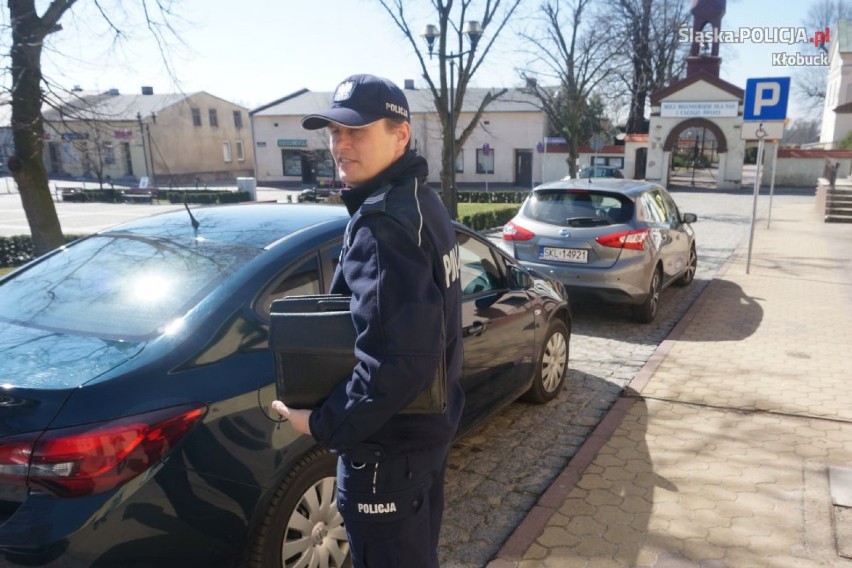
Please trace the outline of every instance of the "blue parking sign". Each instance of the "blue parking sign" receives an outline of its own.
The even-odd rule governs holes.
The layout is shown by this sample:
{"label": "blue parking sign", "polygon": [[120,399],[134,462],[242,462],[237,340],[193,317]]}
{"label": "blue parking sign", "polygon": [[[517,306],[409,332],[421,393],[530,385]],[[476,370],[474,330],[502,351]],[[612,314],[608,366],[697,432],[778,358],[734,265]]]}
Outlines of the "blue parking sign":
{"label": "blue parking sign", "polygon": [[743,115],[743,121],[782,121],[786,119],[790,85],[790,77],[780,77],[776,78],[756,78],[748,79],[746,85]]}

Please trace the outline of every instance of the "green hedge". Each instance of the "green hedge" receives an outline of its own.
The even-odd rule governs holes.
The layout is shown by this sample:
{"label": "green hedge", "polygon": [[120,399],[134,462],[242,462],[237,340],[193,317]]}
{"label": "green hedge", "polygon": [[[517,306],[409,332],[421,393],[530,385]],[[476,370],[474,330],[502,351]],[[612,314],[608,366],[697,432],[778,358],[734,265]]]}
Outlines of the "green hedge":
{"label": "green hedge", "polygon": [[461,223],[477,231],[483,231],[492,229],[504,225],[518,213],[520,206],[516,208],[509,208],[492,211],[481,212],[470,215],[463,216],[460,220]]}
{"label": "green hedge", "polygon": [[[15,267],[26,263],[35,258],[35,248],[30,235],[18,235],[20,236],[4,237],[0,236],[0,267]],[[65,242],[69,243],[81,237],[81,235],[65,235]]]}
{"label": "green hedge", "polygon": [[235,203],[248,201],[252,198],[248,192],[216,191],[177,191],[167,190],[158,192],[158,199],[165,199],[174,204],[179,204],[185,202],[195,204],[218,204]]}
{"label": "green hedge", "polygon": [[458,191],[458,201],[466,203],[522,203],[530,193],[527,191]]}
{"label": "green hedge", "polygon": [[[156,199],[163,199],[175,204],[186,202],[194,204],[220,204],[241,202],[250,200],[250,193],[242,192],[208,190],[190,191],[162,190],[156,193]],[[119,190],[105,189],[88,189],[72,194],[63,194],[62,200],[66,202],[120,202],[125,199]]]}
{"label": "green hedge", "polygon": [[122,198],[120,191],[112,189],[85,189],[72,194],[62,194],[62,201],[67,202],[120,202]]}

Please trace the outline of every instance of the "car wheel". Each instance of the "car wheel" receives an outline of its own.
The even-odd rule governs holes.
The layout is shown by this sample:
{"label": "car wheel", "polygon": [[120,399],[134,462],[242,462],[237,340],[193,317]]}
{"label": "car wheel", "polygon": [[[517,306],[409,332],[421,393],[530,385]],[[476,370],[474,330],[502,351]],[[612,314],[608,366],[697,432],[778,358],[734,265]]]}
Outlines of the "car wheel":
{"label": "car wheel", "polygon": [[679,279],[675,281],[675,284],[679,286],[687,286],[693,282],[697,269],[697,253],[694,245],[690,248],[689,261],[685,271]]}
{"label": "car wheel", "polygon": [[276,491],[258,530],[251,552],[249,566],[256,568],[294,568],[298,566],[315,566],[319,568],[351,568],[349,546],[342,519],[337,507],[336,482],[336,457],[325,450],[316,449],[300,460]]}
{"label": "car wheel", "polygon": [[634,307],[634,319],[641,323],[651,323],[656,317],[659,307],[662,284],[662,278],[660,269],[658,268],[653,273],[648,295],[643,303]]}
{"label": "car wheel", "polygon": [[521,397],[525,400],[536,403],[546,403],[557,396],[563,385],[568,366],[570,333],[565,323],[555,319],[549,327],[538,358],[533,382],[530,389]]}

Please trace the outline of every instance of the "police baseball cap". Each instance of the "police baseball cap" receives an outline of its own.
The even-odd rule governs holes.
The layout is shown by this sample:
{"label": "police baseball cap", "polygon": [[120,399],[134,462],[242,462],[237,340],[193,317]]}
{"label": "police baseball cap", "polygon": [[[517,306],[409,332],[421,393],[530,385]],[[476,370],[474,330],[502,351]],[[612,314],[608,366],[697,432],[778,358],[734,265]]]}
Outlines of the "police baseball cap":
{"label": "police baseball cap", "polygon": [[331,108],[324,112],[307,115],[302,120],[302,127],[310,131],[326,127],[332,121],[348,127],[357,128],[366,126],[383,118],[400,119],[410,122],[408,102],[402,90],[389,80],[368,74],[351,75],[338,85],[333,95]]}

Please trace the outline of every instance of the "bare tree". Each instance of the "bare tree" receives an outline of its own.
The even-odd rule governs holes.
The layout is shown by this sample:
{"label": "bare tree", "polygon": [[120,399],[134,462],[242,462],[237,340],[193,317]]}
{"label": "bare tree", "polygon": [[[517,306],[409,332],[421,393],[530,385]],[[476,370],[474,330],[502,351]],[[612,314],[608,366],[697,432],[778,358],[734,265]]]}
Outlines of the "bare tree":
{"label": "bare tree", "polygon": [[[847,19],[852,18],[852,3],[848,0],[818,0],[811,5],[801,23],[811,32],[822,31],[825,27],[833,28],[839,19]],[[827,53],[829,47],[828,42],[814,47]],[[833,30],[836,34],[838,30]]]}
{"label": "bare tree", "polygon": [[[37,10],[35,0],[8,0],[11,35],[10,59],[11,63],[11,125],[16,153],[8,159],[8,166],[17,184],[31,233],[36,254],[42,254],[65,243],[48,184],[48,178],[43,159],[43,128],[42,107],[46,104],[58,105],[62,88],[44,77],[42,71],[42,52],[47,37],[62,30],[61,20],[76,4],[78,0],[52,0],[40,16]],[[138,0],[147,29],[159,45],[166,67],[174,78],[166,53],[167,39],[172,36],[177,37],[169,22],[172,12],[172,0]],[[103,18],[112,33],[115,43],[120,41],[126,36],[111,16],[105,0],[89,0]],[[112,8],[116,13],[127,14],[126,6],[116,1]]]}
{"label": "bare tree", "polygon": [[649,40],[651,56],[651,66],[652,72],[649,93],[667,86],[684,74],[686,63],[686,57],[689,51],[689,44],[680,41],[678,30],[688,22],[690,14],[685,0],[658,0],[654,6],[655,16],[651,22],[651,36]]}
{"label": "bare tree", "polygon": [[44,40],[50,34],[61,30],[60,19],[69,10],[76,0],[54,0],[42,16],[38,16],[35,7],[35,0],[8,0],[12,39],[12,44],[10,52],[12,81],[11,101],[12,109],[11,125],[16,154],[9,158],[8,166],[18,186],[24,209],[31,231],[36,254],[41,254],[62,245],[64,241],[58,217],[49,191],[47,174],[42,159],[43,149],[42,140],[43,126],[41,107],[43,98],[42,85],[41,57]]}
{"label": "bare tree", "polygon": [[799,145],[811,143],[819,141],[821,123],[815,120],[798,119],[792,122],[790,126],[785,129],[782,141],[783,144],[794,144]]}
{"label": "bare tree", "polygon": [[652,73],[650,35],[653,0],[618,0],[617,9],[620,10],[624,25],[621,29],[627,33],[632,50],[630,54],[630,68],[632,72],[630,77],[631,95],[629,113],[626,129],[626,133],[642,133],[646,131],[644,117],[644,111],[647,98],[650,88]]}
{"label": "bare tree", "polygon": [[[423,49],[428,46],[418,31],[413,31],[405,13],[406,0],[378,0],[395,24],[408,40],[414,51],[420,64],[422,75],[431,91],[442,128],[443,137],[442,154],[442,199],[451,217],[458,218],[457,197],[455,185],[455,165],[458,152],[477,126],[486,107],[507,92],[505,88],[484,96],[472,118],[465,126],[458,123],[465,95],[472,77],[480,67],[521,0],[485,0],[480,12],[475,12],[477,3],[472,0],[431,0],[437,19],[437,34],[435,38],[439,68],[438,77],[434,77],[429,71]],[[473,40],[466,51],[464,41],[464,22],[477,20],[486,32],[484,44]],[[455,85],[453,101],[451,106],[451,82]],[[447,66],[452,74],[457,66],[457,77],[451,79]],[[429,59],[433,55],[429,47]],[[455,137],[460,127],[462,132]]]}
{"label": "bare tree", "polygon": [[580,146],[601,130],[603,106],[599,99],[593,98],[596,88],[614,71],[608,56],[610,42],[602,38],[600,30],[595,30],[593,26],[582,26],[593,0],[576,0],[570,1],[548,0],[541,5],[540,16],[534,31],[521,33],[521,37],[533,47],[534,59],[530,66],[543,68],[540,73],[525,69],[521,73],[527,84],[526,90],[536,97],[553,130],[566,140],[568,151],[568,165],[571,176],[576,176]]}
{"label": "bare tree", "polygon": [[[814,115],[821,114],[825,102],[828,71],[827,67],[811,66],[801,68],[795,72],[795,84],[797,88],[797,98]],[[818,0],[811,5],[802,21],[803,25],[812,33],[829,28],[836,38],[839,31],[836,27],[838,20],[852,18],[852,0]],[[821,45],[808,46],[804,49],[817,49],[827,53],[829,48],[828,42]]]}
{"label": "bare tree", "polygon": [[626,50],[613,50],[611,56],[614,61],[624,61],[627,73],[622,74],[623,81],[629,85],[630,99],[629,112],[626,129],[628,133],[642,133],[646,132],[645,109],[648,97],[652,92],[669,84],[682,73],[684,65],[685,45],[678,42],[678,29],[687,22],[689,15],[686,0],[618,0],[607,4],[608,14],[602,14],[602,21],[608,21],[614,32],[628,39],[625,45]]}

